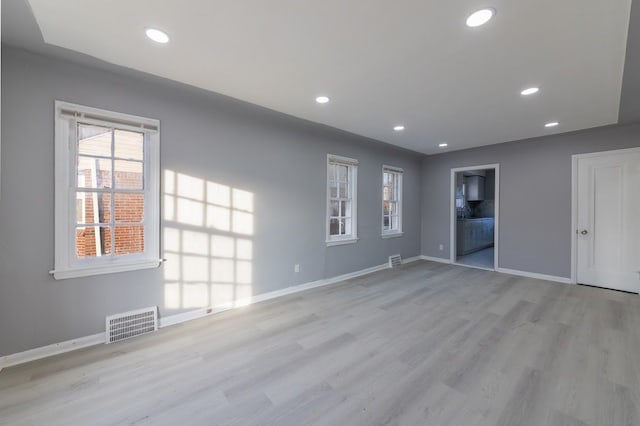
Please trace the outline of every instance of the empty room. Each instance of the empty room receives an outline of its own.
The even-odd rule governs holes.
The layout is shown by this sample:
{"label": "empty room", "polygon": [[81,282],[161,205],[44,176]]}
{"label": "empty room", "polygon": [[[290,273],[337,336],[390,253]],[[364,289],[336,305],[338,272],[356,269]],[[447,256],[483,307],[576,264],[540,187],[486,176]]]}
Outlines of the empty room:
{"label": "empty room", "polygon": [[0,282],[0,425],[407,425],[640,426],[640,0],[297,1],[217,0],[156,1],[6,0],[1,1]]}

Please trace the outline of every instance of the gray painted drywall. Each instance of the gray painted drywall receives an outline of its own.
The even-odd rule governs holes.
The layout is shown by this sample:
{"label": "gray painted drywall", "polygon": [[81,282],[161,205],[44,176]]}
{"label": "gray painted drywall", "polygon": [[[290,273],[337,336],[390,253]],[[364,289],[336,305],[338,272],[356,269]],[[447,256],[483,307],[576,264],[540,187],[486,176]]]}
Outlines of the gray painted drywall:
{"label": "gray painted drywall", "polygon": [[[484,147],[426,157],[423,162],[422,183],[422,251],[424,255],[443,258],[449,258],[450,194],[450,168],[500,163],[500,204],[499,267],[562,277],[570,277],[571,242],[571,155],[576,154],[619,149],[640,146],[640,125],[606,127]],[[442,252],[438,248],[439,243],[445,245]]]}
{"label": "gray painted drywall", "polygon": [[631,6],[631,10],[624,69],[619,115],[619,124],[626,124],[636,122],[640,122],[640,0],[634,0]]}
{"label": "gray painted drywall", "polygon": [[[159,119],[161,123],[161,168],[253,192],[255,197],[255,222],[252,294],[259,294],[299,284],[355,271],[385,263],[389,255],[415,256],[420,253],[420,183],[421,155],[186,86],[127,71],[120,73],[109,72],[2,46],[2,199],[0,203],[0,356],[104,331],[104,315],[158,304],[161,315],[176,314],[193,308],[168,309],[165,302],[163,267],[140,271],[56,281],[47,272],[53,268],[54,142],[54,99]],[[358,233],[361,240],[356,244],[328,248],[325,244],[326,153],[352,157],[360,160],[358,182]],[[404,238],[381,239],[381,176],[383,163],[404,168]],[[299,274],[292,273],[295,262],[302,266]],[[190,226],[169,224],[186,230]]]}

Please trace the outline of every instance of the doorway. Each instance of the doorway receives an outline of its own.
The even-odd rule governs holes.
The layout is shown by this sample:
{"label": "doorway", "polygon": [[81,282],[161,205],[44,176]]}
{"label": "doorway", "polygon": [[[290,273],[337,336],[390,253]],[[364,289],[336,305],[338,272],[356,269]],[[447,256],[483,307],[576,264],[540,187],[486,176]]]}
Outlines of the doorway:
{"label": "doorway", "polygon": [[499,192],[499,164],[492,164],[451,169],[451,200],[450,259],[451,263],[463,266],[492,270],[496,270],[498,266]]}
{"label": "doorway", "polygon": [[640,293],[640,199],[638,189],[640,185],[640,148],[577,155],[573,155],[572,228],[572,282],[636,293]]}

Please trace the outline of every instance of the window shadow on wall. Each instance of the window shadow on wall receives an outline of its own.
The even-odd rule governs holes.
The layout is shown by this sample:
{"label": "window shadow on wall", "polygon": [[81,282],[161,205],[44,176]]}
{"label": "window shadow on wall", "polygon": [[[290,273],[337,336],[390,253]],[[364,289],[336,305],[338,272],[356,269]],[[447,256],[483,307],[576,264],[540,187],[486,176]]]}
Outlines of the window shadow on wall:
{"label": "window shadow on wall", "polygon": [[254,193],[170,170],[164,170],[163,215],[164,219],[163,244],[166,261],[164,268],[164,300],[166,309],[177,309],[210,307],[218,309],[247,305],[252,297],[254,210]]}

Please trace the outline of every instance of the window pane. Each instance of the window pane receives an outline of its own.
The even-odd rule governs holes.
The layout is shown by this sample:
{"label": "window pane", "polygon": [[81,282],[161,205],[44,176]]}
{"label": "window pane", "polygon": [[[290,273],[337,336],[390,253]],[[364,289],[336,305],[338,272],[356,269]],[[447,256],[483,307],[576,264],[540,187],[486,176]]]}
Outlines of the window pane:
{"label": "window pane", "polygon": [[336,165],[334,164],[330,164],[329,163],[327,172],[328,174],[328,180],[331,182],[335,182],[337,181],[337,177],[336,173],[337,173]]}
{"label": "window pane", "polygon": [[115,254],[117,255],[139,253],[144,251],[144,225],[133,225],[131,226],[116,226],[114,230],[115,238]]}
{"label": "window pane", "polygon": [[139,162],[119,160],[114,161],[115,167],[114,176],[115,174],[115,187],[121,189],[143,189],[143,163]]}
{"label": "window pane", "polygon": [[342,236],[352,234],[352,211],[353,207],[352,198],[356,189],[352,185],[352,180],[355,167],[340,163],[334,163],[329,165],[328,170],[328,190],[330,199],[328,208],[329,232],[329,236]]}
{"label": "window pane", "polygon": [[77,161],[77,186],[80,188],[94,188],[99,189],[110,188],[112,187],[111,174],[111,160],[105,159],[100,159],[82,156],[78,156]]}
{"label": "window pane", "polygon": [[76,222],[77,224],[81,223],[85,223],[85,205],[84,194],[80,193],[78,193],[76,199]]}
{"label": "window pane", "polygon": [[339,202],[337,201],[331,201],[330,204],[330,216],[339,216]]}
{"label": "window pane", "polygon": [[78,224],[88,224],[99,223],[104,224],[110,222],[111,213],[111,197],[109,193],[85,192],[76,192],[76,216]]}
{"label": "window pane", "polygon": [[346,201],[341,201],[340,204],[340,216],[347,216],[347,206],[348,202]]}
{"label": "window pane", "polygon": [[115,151],[114,156],[118,158],[126,159],[143,160],[143,155],[144,137],[143,133],[120,130],[114,130],[114,149]]}
{"label": "window pane", "polygon": [[397,215],[393,215],[392,217],[391,215],[391,228],[392,230],[396,230],[399,229],[399,222],[398,217]]}
{"label": "window pane", "polygon": [[338,196],[341,198],[349,198],[348,184],[345,182],[340,182],[339,185],[339,192]]}
{"label": "window pane", "polygon": [[394,172],[383,172],[383,230],[388,231],[400,231],[400,226],[399,211],[401,192],[401,181],[402,173]]}
{"label": "window pane", "polygon": [[339,224],[339,220],[335,218],[331,218],[333,219],[330,219],[329,230],[330,235],[339,235],[339,228],[340,228]]}
{"label": "window pane", "polygon": [[352,222],[350,218],[345,218],[347,219],[341,219],[341,226],[342,234],[346,235],[350,235],[352,233],[351,230],[351,222]]}
{"label": "window pane", "polygon": [[341,165],[337,165],[339,166],[336,166],[338,170],[338,181],[341,182],[347,182],[348,178],[348,166]]}
{"label": "window pane", "polygon": [[115,220],[117,222],[142,222],[144,215],[144,194],[122,193],[116,193],[114,196]]}
{"label": "window pane", "polygon": [[388,177],[388,185],[393,188],[394,186],[395,178],[395,174],[393,173],[387,173]]}
{"label": "window pane", "polygon": [[336,185],[335,181],[333,181],[329,183],[329,186],[330,198],[337,198],[338,196],[337,187],[337,183]]}
{"label": "window pane", "polygon": [[111,156],[111,129],[105,127],[81,124],[78,124],[78,153],[81,154],[109,157]]}
{"label": "window pane", "polygon": [[79,258],[85,258],[109,255],[111,251],[111,235],[109,227],[95,227],[80,227],[76,228],[75,242],[76,250],[76,256]]}

